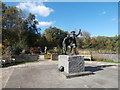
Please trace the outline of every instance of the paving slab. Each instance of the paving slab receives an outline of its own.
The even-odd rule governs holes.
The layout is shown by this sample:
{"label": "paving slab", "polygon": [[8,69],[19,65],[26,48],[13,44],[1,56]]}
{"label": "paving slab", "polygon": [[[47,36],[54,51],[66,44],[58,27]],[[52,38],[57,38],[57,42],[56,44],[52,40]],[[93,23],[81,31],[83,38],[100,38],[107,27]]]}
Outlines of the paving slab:
{"label": "paving slab", "polygon": [[[15,70],[11,69],[13,74],[9,75],[9,78],[4,86],[4,88],[118,88],[118,66],[115,64],[98,63],[96,64],[95,62],[91,64],[90,62],[86,62],[85,67],[86,71],[91,71],[95,73],[96,74],[71,78],[70,79],[64,78],[62,77],[62,73],[58,71],[57,61],[42,61],[38,63],[35,63],[17,67],[9,67],[14,69]],[[2,69],[5,70],[5,69],[6,68]],[[3,81],[5,79],[4,77]]]}

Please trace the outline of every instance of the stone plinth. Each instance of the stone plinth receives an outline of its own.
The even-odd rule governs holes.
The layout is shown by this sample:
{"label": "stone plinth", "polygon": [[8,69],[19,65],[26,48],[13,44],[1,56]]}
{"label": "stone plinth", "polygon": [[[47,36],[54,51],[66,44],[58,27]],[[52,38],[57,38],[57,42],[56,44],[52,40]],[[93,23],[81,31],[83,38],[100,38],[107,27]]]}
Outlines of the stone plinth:
{"label": "stone plinth", "polygon": [[79,73],[84,71],[84,57],[79,55],[70,55],[72,56],[68,55],[59,55],[58,60],[59,58],[58,67],[59,69],[62,65],[64,68],[64,72],[67,73]]}
{"label": "stone plinth", "polygon": [[44,55],[39,55],[38,58],[39,62],[41,60],[44,60]]}
{"label": "stone plinth", "polygon": [[58,54],[51,54],[51,60],[58,60]]}

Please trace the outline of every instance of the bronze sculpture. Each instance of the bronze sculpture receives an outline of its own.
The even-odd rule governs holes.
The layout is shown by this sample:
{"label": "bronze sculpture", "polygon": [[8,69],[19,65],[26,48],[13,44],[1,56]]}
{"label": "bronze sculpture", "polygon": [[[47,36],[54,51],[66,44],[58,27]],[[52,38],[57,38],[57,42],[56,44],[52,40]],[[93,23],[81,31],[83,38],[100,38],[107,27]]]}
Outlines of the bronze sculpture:
{"label": "bronze sculpture", "polygon": [[62,43],[63,47],[64,54],[66,54],[68,47],[69,45],[70,47],[70,54],[72,54],[72,49],[74,49],[74,54],[76,55],[77,54],[76,51],[77,44],[76,41],[76,37],[77,37],[81,34],[82,35],[81,29],[80,29],[78,34],[75,33],[75,31],[72,31],[69,35],[68,33],[67,37],[65,37]]}

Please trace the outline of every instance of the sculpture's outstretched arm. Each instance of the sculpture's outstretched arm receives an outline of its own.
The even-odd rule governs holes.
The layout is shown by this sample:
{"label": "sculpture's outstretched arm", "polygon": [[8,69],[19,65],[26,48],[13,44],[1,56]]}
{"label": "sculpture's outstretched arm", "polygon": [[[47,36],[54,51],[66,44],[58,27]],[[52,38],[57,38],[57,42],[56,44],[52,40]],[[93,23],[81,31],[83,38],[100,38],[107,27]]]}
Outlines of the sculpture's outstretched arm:
{"label": "sculpture's outstretched arm", "polygon": [[76,37],[80,35],[82,36],[81,28],[80,30],[79,28],[79,32],[76,36]]}

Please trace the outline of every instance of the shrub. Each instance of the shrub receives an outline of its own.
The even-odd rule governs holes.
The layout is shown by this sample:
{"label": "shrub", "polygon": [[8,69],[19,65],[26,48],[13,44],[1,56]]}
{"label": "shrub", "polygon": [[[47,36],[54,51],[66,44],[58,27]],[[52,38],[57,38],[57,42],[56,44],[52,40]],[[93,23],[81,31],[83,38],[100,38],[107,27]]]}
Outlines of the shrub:
{"label": "shrub", "polygon": [[45,54],[44,58],[46,59],[50,59],[51,58],[51,54]]}
{"label": "shrub", "polygon": [[52,49],[48,51],[49,53],[54,54],[62,54],[62,50],[58,50],[56,51]]}
{"label": "shrub", "polygon": [[19,53],[24,54],[30,54],[30,50],[27,48],[23,48],[21,52]]}
{"label": "shrub", "polygon": [[30,53],[32,54],[35,53],[33,54],[38,53],[42,53],[41,50],[41,48],[39,47],[31,47],[30,49]]}
{"label": "shrub", "polygon": [[20,47],[16,47],[12,49],[12,55],[17,55],[21,54],[22,50],[22,48]]}

